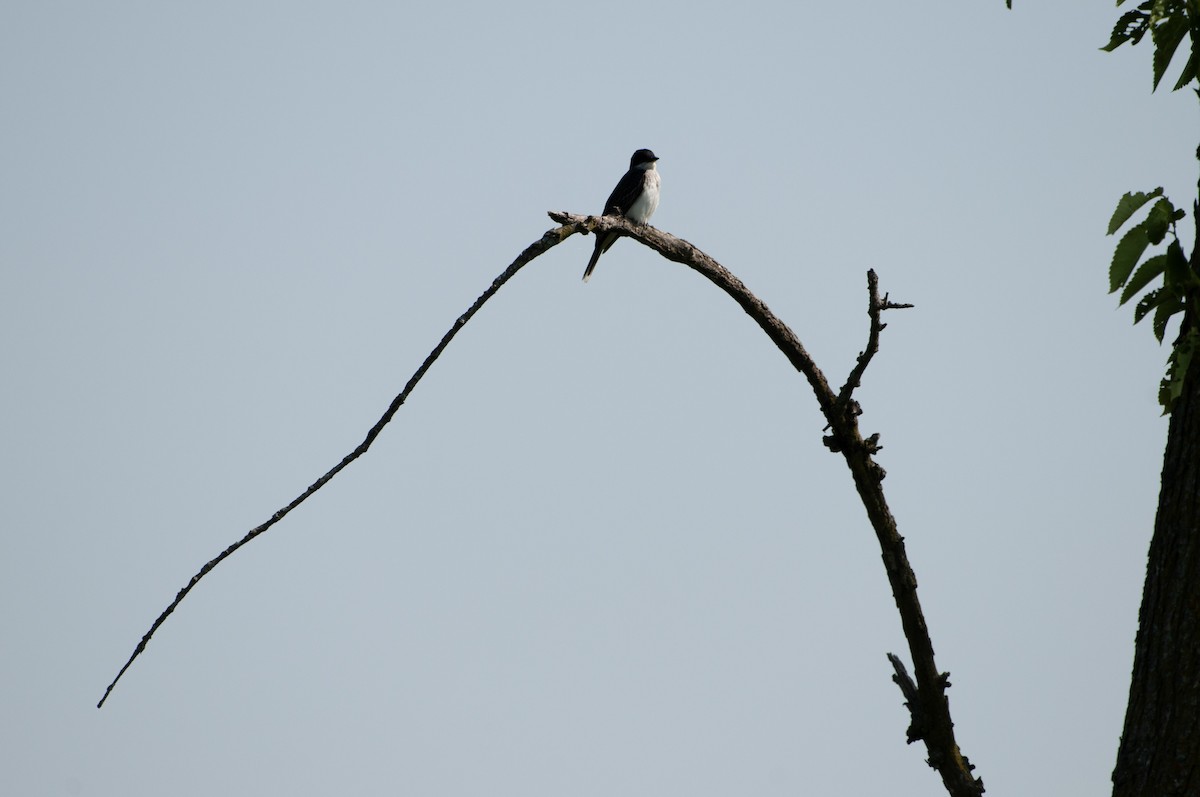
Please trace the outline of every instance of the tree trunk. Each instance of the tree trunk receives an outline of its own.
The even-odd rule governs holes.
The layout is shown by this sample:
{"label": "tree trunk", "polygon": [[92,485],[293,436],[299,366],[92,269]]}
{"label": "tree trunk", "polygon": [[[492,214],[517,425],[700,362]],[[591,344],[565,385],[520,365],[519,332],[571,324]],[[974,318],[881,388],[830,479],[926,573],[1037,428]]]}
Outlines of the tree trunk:
{"label": "tree trunk", "polygon": [[1194,363],[1171,417],[1163,467],[1160,497],[1140,613],[1131,686],[1124,728],[1113,776],[1114,797],[1194,797],[1200,794],[1200,376]]}

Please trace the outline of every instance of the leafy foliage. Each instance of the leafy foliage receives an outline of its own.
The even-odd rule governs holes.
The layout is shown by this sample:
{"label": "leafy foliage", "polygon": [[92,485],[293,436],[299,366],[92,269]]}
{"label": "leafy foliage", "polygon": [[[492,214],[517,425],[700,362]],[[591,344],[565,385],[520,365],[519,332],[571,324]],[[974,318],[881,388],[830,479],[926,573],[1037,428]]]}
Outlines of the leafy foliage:
{"label": "leafy foliage", "polygon": [[[1161,277],[1162,284],[1143,295],[1133,311],[1135,324],[1152,315],[1152,329],[1159,342],[1163,341],[1169,321],[1200,296],[1200,278],[1188,263],[1177,234],[1176,223],[1187,215],[1184,210],[1175,208],[1161,187],[1149,192],[1129,192],[1122,197],[1109,223],[1108,234],[1113,235],[1130,221],[1140,210],[1153,200],[1145,219],[1129,228],[1116,246],[1109,271],[1110,293],[1122,290],[1119,303],[1124,305]],[[1168,361],[1168,369],[1159,391],[1159,399],[1166,413],[1170,412],[1182,389],[1182,383],[1193,355],[1200,344],[1200,337],[1194,327],[1184,331],[1174,345]],[[1142,260],[1147,248],[1160,246],[1169,237],[1166,250]]]}
{"label": "leafy foliage", "polygon": [[[1190,265],[1178,237],[1176,225],[1187,214],[1174,206],[1160,187],[1150,192],[1129,192],[1122,197],[1109,223],[1107,235],[1113,235],[1151,202],[1146,218],[1126,230],[1116,246],[1109,269],[1109,293],[1121,290],[1119,303],[1123,305],[1161,279],[1161,283],[1144,294],[1134,308],[1134,324],[1151,315],[1153,332],[1161,344],[1171,318],[1186,311],[1180,333],[1173,345],[1158,398],[1166,414],[1171,412],[1179,396],[1193,356],[1200,348],[1200,273],[1200,254],[1192,254],[1196,266]],[[1153,45],[1153,90],[1157,89],[1185,38],[1190,40],[1188,58],[1172,90],[1194,83],[1200,85],[1200,0],[1146,0],[1119,17],[1104,51],[1112,51],[1126,43],[1137,45],[1149,32]],[[1148,249],[1162,245],[1171,236],[1165,250],[1142,259]],[[1200,222],[1200,202],[1197,203],[1197,217]],[[1117,7],[1125,4],[1126,0],[1117,0]]]}
{"label": "leafy foliage", "polygon": [[1176,344],[1169,360],[1167,373],[1161,384],[1159,394],[1159,402],[1164,408],[1164,414],[1170,411],[1182,393],[1184,379],[1194,355],[1200,348],[1200,331],[1193,327],[1185,333]]}
{"label": "leafy foliage", "polygon": [[[1136,46],[1148,32],[1154,44],[1153,69],[1153,89],[1157,89],[1180,45],[1190,35],[1189,57],[1173,88],[1177,90],[1200,78],[1200,0],[1145,0],[1134,9],[1122,14],[1113,28],[1109,43],[1101,49],[1111,51],[1128,42]],[[1126,0],[1117,0],[1117,6],[1123,5]]]}

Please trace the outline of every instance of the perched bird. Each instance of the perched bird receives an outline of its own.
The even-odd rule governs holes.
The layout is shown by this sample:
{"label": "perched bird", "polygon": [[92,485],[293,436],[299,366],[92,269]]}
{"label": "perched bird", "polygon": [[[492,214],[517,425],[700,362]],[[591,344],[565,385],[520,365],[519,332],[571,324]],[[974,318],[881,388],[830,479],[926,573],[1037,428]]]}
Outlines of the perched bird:
{"label": "perched bird", "polygon": [[[660,175],[656,169],[657,156],[649,149],[639,149],[631,157],[629,169],[620,180],[607,200],[602,215],[611,216],[621,216],[640,224],[647,222],[659,204]],[[619,236],[614,233],[598,234],[592,256],[583,275],[583,281],[588,281],[601,255],[613,245]]]}

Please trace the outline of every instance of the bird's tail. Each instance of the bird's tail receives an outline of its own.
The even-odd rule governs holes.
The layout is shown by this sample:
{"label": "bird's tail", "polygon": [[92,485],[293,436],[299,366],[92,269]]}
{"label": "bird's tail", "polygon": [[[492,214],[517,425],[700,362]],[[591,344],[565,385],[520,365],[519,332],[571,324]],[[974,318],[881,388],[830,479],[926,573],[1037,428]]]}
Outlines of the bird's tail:
{"label": "bird's tail", "polygon": [[601,255],[609,249],[616,242],[617,235],[610,235],[602,238],[598,238],[592,255],[583,275],[583,281],[587,282],[596,266]]}
{"label": "bird's tail", "polygon": [[592,273],[596,266],[603,251],[601,247],[596,247],[586,268],[582,278],[585,283],[589,280]]}

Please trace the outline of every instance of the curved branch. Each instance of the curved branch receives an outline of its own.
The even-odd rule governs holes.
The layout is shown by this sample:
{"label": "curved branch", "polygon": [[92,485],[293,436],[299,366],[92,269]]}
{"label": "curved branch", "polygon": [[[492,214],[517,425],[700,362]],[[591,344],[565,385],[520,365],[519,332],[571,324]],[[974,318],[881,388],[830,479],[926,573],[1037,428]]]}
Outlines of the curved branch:
{"label": "curved branch", "polygon": [[146,647],[152,637],[201,579],[223,561],[252,540],[267,531],[367,451],[384,428],[388,424],[419,382],[455,336],[489,299],[522,268],[534,259],[563,241],[576,231],[559,227],[546,232],[539,240],[525,249],[493,282],[455,322],[393,400],[383,415],[368,432],[364,440],[356,448],[288,504],[277,511],[264,523],[252,529],[241,539],[231,545],[203,566],[178,593],[175,598],[155,620],[99,700],[96,708],[101,708],[121,678]]}
{"label": "curved branch", "polygon": [[976,797],[983,792],[983,782],[970,775],[973,768],[956,744],[945,691],[949,685],[948,675],[939,673],[934,662],[933,649],[916,592],[916,579],[882,490],[883,470],[871,457],[878,450],[876,434],[864,440],[857,425],[858,409],[849,398],[878,347],[880,310],[902,306],[879,300],[874,272],[869,272],[871,330],[867,350],[862,353],[839,394],[834,393],[825,377],[792,330],[727,269],[689,243],[647,225],[639,225],[618,217],[550,212],[550,217],[562,225],[545,233],[543,237],[523,251],[459,319],[442,338],[358,447],[288,504],[202,567],[154,622],[96,705],[100,708],[131,664],[145,649],[152,636],[203,577],[245,544],[268,530],[350,464],[364,454],[457,333],[492,296],[525,265],[574,234],[612,232],[635,239],[669,259],[694,269],[727,293],[753,318],[798,371],[805,376],[832,431],[825,444],[844,456],[881,547],[883,559],[913,660],[916,679],[914,685],[895,657],[890,656],[908,703],[914,720],[909,729],[909,742],[923,740],[929,753],[928,763],[941,774],[946,790],[955,797]]}
{"label": "curved branch", "polygon": [[793,331],[782,321],[734,275],[711,257],[688,242],[646,225],[639,225],[621,217],[607,216],[588,216],[552,211],[548,216],[573,231],[598,233],[613,232],[631,237],[661,254],[664,258],[690,267],[715,284],[733,298],[762,329],[794,366],[808,379],[823,413],[828,415],[832,412],[835,396],[826,378]]}
{"label": "curved branch", "polygon": [[972,775],[973,767],[957,745],[945,690],[949,687],[948,675],[938,672],[931,640],[917,593],[917,580],[906,554],[904,540],[891,513],[881,485],[886,473],[871,456],[879,449],[877,434],[864,439],[858,427],[858,408],[851,395],[878,349],[882,310],[908,306],[879,299],[876,273],[868,272],[869,312],[871,326],[867,349],[859,357],[840,393],[835,395],[825,377],[792,331],[735,277],[728,270],[689,243],[646,225],[639,225],[618,217],[583,216],[551,211],[550,218],[580,231],[615,232],[635,239],[666,257],[696,270],[731,296],[760,326],[795,367],[807,378],[832,432],[824,441],[831,450],[843,455],[880,546],[885,567],[914,664],[915,680],[901,684],[912,715],[907,741],[925,741],[929,765],[937,770],[948,793],[954,797],[977,797],[984,792],[983,782]]}

